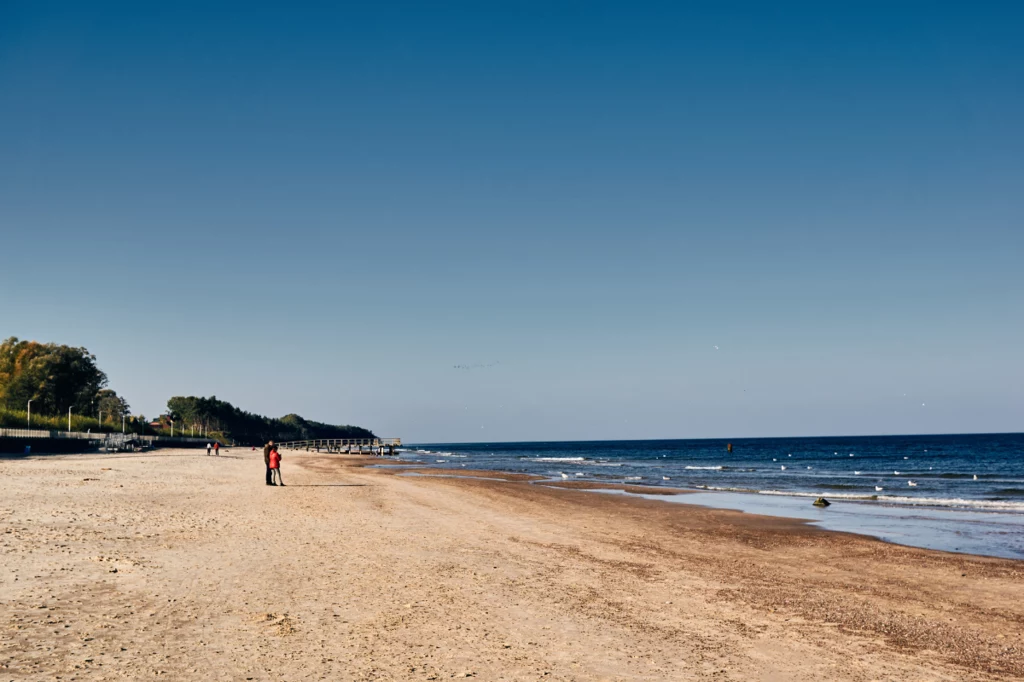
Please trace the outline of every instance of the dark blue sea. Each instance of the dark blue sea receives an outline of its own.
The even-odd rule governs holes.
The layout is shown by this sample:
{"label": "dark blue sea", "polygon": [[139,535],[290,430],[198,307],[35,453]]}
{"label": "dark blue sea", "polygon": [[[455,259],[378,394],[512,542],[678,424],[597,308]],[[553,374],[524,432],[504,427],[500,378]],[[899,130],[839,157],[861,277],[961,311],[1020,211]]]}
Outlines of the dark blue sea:
{"label": "dark blue sea", "polygon": [[[401,455],[425,467],[482,469],[535,474],[554,480],[595,481],[690,489],[702,493],[667,498],[681,502],[806,519],[827,528],[869,534],[889,541],[930,548],[1024,559],[1024,433],[952,435],[745,439],[429,444],[408,447]],[[822,495],[834,504],[823,510],[811,506],[811,500]]]}

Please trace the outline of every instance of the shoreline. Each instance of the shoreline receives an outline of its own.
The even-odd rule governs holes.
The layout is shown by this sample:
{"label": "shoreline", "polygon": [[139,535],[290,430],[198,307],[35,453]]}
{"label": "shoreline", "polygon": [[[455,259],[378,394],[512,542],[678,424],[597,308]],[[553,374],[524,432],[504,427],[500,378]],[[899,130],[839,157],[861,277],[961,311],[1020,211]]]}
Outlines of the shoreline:
{"label": "shoreline", "polygon": [[[404,465],[418,476],[442,475],[455,477],[482,476],[530,481],[538,485],[654,497],[677,503],[803,520],[828,530],[866,535],[887,542],[920,548],[1010,559],[1024,560],[1024,514],[1015,507],[968,500],[960,505],[923,498],[907,498],[873,495],[861,496],[825,491],[818,492],[762,490],[703,486],[675,487],[670,484],[649,484],[627,481],[599,481],[592,478],[563,478],[510,471],[501,468],[465,469],[438,466],[434,463],[398,458],[384,467],[400,472]],[[826,509],[816,508],[810,502],[822,496],[830,503]]]}
{"label": "shoreline", "polygon": [[561,442],[545,442],[506,444],[475,443],[408,446],[402,455],[433,466],[432,458],[449,456],[464,466],[511,471],[522,471],[549,477],[633,483],[657,486],[684,484],[688,489],[834,498],[915,507],[959,508],[1024,513],[1024,472],[1016,455],[1024,445],[1024,434],[976,434],[970,437],[938,436],[886,436],[737,440],[735,453],[701,440]]}
{"label": "shoreline", "polygon": [[[767,495],[753,491],[707,490],[593,481],[560,480],[525,474],[486,470],[433,469],[412,464],[409,471],[396,463],[382,467],[397,475],[458,479],[525,482],[541,487],[575,490],[598,494],[615,494],[656,501],[795,521],[826,532],[847,533],[901,546],[972,556],[1024,561],[1024,516],[1017,514],[1002,514],[986,510],[966,510],[920,507],[915,509],[882,503],[868,507],[859,501],[833,498],[827,508],[819,508],[809,503],[812,495]],[[1017,531],[1018,540],[1005,539],[997,545],[961,535],[961,526],[979,535]],[[991,518],[999,519],[999,526],[991,527]]]}
{"label": "shoreline", "polygon": [[194,451],[43,456],[0,461],[0,552],[4,557],[0,597],[8,627],[0,630],[0,670],[13,678],[137,679],[159,675],[171,679],[305,680],[310,679],[438,680],[462,677],[526,680],[831,680],[918,679],[978,682],[1017,679],[1024,675],[1024,562],[919,549],[821,529],[802,521],[636,497],[483,477],[404,476],[400,470],[376,467],[380,458],[283,453],[284,489],[264,486],[262,453],[233,448],[218,458]]}

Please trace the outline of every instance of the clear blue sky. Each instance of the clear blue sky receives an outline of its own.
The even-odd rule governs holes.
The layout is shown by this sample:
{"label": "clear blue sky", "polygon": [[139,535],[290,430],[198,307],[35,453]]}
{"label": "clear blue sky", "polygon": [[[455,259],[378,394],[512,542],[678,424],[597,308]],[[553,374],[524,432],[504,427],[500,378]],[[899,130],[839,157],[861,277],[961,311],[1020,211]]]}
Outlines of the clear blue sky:
{"label": "clear blue sky", "polygon": [[383,435],[418,441],[452,441],[1006,431],[1024,428],[1024,10],[1019,3],[830,2],[786,3],[336,3],[344,7],[205,3],[2,3],[0,16],[0,334],[87,346],[134,409],[155,416],[173,394],[216,395],[252,411],[364,425]]}

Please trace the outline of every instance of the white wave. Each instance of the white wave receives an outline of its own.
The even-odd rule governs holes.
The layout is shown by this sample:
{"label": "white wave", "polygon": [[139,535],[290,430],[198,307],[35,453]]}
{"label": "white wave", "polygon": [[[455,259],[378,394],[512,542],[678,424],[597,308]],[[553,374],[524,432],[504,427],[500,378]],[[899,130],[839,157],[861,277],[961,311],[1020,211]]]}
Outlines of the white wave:
{"label": "white wave", "polygon": [[1024,511],[1024,502],[977,500],[958,498],[937,498],[826,492],[809,492],[766,490],[756,490],[740,488],[705,486],[698,486],[702,489],[714,491],[755,493],[761,495],[814,498],[825,496],[829,498],[856,501],[875,501],[893,504],[913,506],[956,507],[974,509],[1000,511]]}
{"label": "white wave", "polygon": [[873,495],[867,494],[835,493],[831,492],[824,493],[820,492],[816,493],[767,490],[755,490],[756,494],[783,496],[810,497],[815,498],[825,496],[832,498],[855,500],[866,500],[881,499],[881,497]]}
{"label": "white wave", "polygon": [[737,492],[776,496],[802,497],[815,498],[825,496],[836,499],[859,500],[867,501],[878,499],[882,499],[881,496],[866,494],[832,493],[819,493],[788,491],[766,490],[759,490],[747,488],[730,487],[700,486],[699,487],[706,490],[728,492]]}
{"label": "white wave", "polygon": [[625,477],[625,480],[640,480],[644,477],[640,476],[629,476]]}
{"label": "white wave", "polygon": [[622,466],[622,463],[596,462],[593,463],[587,463],[591,466],[612,467],[618,467]]}
{"label": "white wave", "polygon": [[538,462],[576,462],[585,461],[585,457],[539,457],[535,458],[527,457],[522,457],[519,459],[524,460]]}
{"label": "white wave", "polygon": [[878,495],[878,500],[899,504],[925,506],[960,507],[991,510],[1012,511],[1024,511],[1024,502],[1017,502],[982,500],[974,500],[958,498],[938,498],[891,496]]}
{"label": "white wave", "polygon": [[754,488],[746,487],[721,487],[717,485],[696,485],[703,491],[714,491],[717,493],[757,493]]}
{"label": "white wave", "polygon": [[721,470],[724,468],[721,464],[717,466],[686,466],[685,469],[690,470]]}

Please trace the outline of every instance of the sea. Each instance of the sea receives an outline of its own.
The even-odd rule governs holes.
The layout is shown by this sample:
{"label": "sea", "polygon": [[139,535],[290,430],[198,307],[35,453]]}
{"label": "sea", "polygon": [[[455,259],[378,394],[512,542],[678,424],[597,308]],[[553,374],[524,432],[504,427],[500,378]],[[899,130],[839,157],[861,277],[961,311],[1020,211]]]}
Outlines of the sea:
{"label": "sea", "polygon": [[[686,489],[689,494],[653,495],[653,499],[807,520],[826,529],[871,535],[886,541],[939,550],[1024,559],[1024,434],[988,434],[734,439],[489,443],[438,443],[407,446],[401,453],[403,459],[423,468],[463,468],[534,474],[546,481],[588,481]],[[811,505],[820,496],[831,505],[822,509]],[[646,495],[595,489],[595,494]]]}

